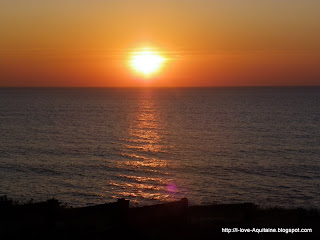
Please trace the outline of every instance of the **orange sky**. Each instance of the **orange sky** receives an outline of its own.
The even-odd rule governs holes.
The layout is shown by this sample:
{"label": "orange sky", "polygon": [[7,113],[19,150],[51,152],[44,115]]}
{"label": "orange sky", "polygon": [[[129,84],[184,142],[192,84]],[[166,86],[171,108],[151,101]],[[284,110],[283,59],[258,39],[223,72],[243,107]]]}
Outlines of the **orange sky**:
{"label": "orange sky", "polygon": [[[320,0],[270,0],[266,1],[250,0],[231,0],[227,1],[217,0],[164,0],[160,1],[144,0],[120,0],[114,1],[82,0],[56,1],[33,0],[1,0],[0,5],[0,86],[99,86],[103,87],[172,86],[224,86],[307,85],[320,85]],[[133,50],[147,46],[153,47],[168,59],[160,72],[146,79],[132,71],[128,65],[129,57]]]}

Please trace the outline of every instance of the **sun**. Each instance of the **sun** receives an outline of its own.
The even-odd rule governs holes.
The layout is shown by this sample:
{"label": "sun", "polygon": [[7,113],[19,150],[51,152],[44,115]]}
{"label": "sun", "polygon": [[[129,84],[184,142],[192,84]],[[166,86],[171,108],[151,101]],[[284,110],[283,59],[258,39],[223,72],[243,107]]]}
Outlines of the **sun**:
{"label": "sun", "polygon": [[130,60],[130,64],[133,69],[141,73],[146,76],[148,76],[158,71],[162,66],[166,59],[157,53],[157,52],[147,49],[139,51],[133,53],[131,58]]}

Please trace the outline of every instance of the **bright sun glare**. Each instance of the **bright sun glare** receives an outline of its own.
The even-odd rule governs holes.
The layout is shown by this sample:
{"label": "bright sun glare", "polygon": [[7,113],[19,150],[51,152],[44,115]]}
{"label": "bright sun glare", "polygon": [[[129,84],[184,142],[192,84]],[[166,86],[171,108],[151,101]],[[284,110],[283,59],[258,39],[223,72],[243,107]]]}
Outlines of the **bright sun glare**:
{"label": "bright sun glare", "polygon": [[130,63],[133,69],[145,75],[146,76],[148,76],[158,71],[161,67],[165,60],[165,59],[156,52],[149,50],[142,50],[144,51],[139,51],[134,53],[131,59]]}

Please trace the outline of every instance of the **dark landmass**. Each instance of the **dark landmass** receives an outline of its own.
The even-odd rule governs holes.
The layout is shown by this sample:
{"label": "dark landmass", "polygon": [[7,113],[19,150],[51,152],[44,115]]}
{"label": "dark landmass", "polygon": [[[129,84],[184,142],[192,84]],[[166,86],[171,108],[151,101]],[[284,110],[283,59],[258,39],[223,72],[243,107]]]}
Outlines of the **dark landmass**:
{"label": "dark landmass", "polygon": [[[30,202],[22,204],[17,203],[3,195],[0,199],[0,239],[95,239],[204,239],[232,239],[236,238],[257,239],[320,239],[320,218],[319,211],[315,209],[308,210],[304,209],[262,208],[252,203],[234,204],[219,204],[208,206],[188,206],[188,200],[185,198],[180,201],[143,207],[129,208],[129,201],[121,198],[117,202],[87,207],[74,208],[65,206],[55,199],[51,199],[44,202],[36,203]],[[253,232],[248,233],[234,232],[228,233],[221,230],[228,228],[235,231],[242,229],[279,229],[294,229],[311,228],[313,233],[279,233],[263,232],[259,233]]]}

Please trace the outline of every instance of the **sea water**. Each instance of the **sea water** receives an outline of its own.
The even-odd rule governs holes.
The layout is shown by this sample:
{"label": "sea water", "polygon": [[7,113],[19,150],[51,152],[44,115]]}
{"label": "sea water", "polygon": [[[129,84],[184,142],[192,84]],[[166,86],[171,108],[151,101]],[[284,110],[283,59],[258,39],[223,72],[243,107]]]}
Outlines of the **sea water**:
{"label": "sea water", "polygon": [[53,197],[72,206],[83,206],[115,201],[119,198],[129,199],[132,204],[140,206],[176,200],[186,196],[191,204],[196,205],[216,203],[231,203],[252,202],[263,206],[306,207],[320,208],[320,87],[236,87],[234,88],[0,88],[0,195],[5,195],[19,201],[26,201],[32,198],[36,201],[42,201]]}

